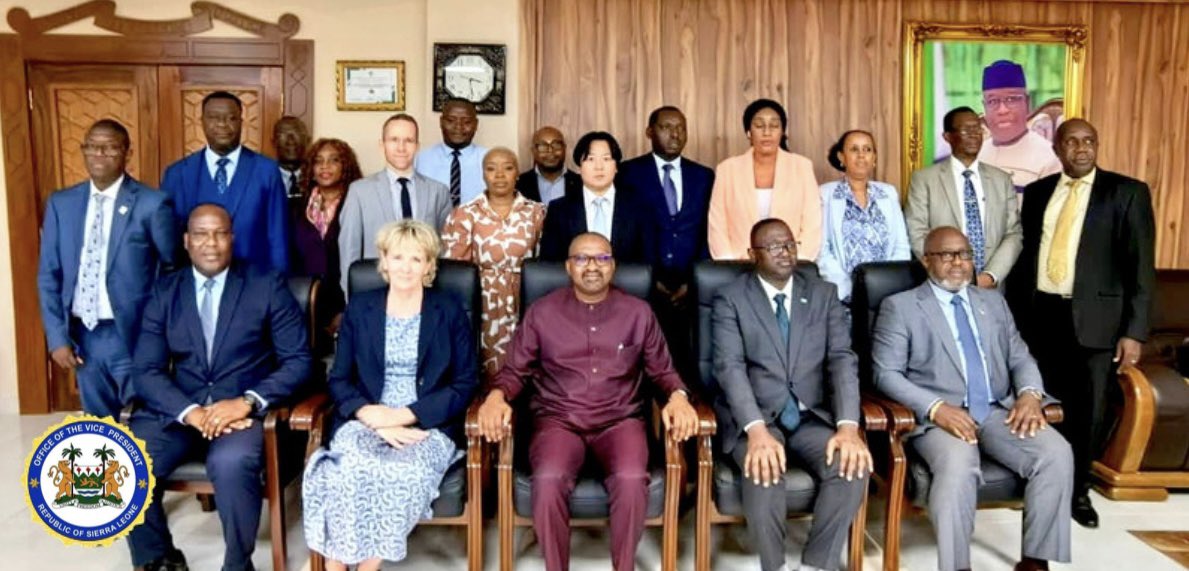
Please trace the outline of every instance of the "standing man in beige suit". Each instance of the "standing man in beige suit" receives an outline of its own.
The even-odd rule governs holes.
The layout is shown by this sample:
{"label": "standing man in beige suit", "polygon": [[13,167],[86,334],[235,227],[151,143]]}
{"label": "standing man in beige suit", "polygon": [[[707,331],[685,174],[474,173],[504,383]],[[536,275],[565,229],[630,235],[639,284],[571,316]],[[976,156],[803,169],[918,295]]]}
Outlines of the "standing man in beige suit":
{"label": "standing man in beige suit", "polygon": [[983,141],[982,123],[977,114],[970,107],[958,107],[945,114],[943,137],[952,148],[952,157],[913,174],[905,214],[911,247],[915,258],[923,257],[925,237],[931,229],[943,226],[956,226],[969,238],[974,255],[975,284],[984,288],[1000,287],[1022,250],[1022,234],[1017,205],[1017,197],[1009,173],[977,160]]}

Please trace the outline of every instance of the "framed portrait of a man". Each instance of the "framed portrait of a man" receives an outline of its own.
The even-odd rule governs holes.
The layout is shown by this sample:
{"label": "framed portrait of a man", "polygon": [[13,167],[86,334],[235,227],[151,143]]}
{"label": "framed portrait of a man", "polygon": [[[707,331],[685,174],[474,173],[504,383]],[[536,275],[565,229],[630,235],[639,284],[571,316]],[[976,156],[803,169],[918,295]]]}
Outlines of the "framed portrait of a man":
{"label": "framed portrait of a man", "polygon": [[943,118],[948,111],[966,106],[980,117],[982,140],[978,160],[1008,171],[1018,192],[1029,183],[1062,170],[1051,142],[1057,126],[1067,118],[1082,116],[1082,87],[1088,32],[1086,26],[1003,26],[907,22],[905,30],[903,179],[905,188],[913,171],[949,158],[952,150],[942,135],[946,128]]}

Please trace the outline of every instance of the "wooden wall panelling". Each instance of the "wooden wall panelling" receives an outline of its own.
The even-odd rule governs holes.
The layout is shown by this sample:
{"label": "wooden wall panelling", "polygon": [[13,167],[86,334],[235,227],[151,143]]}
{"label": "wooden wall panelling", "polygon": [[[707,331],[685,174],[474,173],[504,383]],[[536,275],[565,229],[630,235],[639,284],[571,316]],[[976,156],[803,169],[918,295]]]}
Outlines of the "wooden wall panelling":
{"label": "wooden wall panelling", "polygon": [[283,91],[284,115],[299,117],[312,131],[313,127],[313,108],[314,52],[314,44],[312,40],[290,40],[285,41]]}

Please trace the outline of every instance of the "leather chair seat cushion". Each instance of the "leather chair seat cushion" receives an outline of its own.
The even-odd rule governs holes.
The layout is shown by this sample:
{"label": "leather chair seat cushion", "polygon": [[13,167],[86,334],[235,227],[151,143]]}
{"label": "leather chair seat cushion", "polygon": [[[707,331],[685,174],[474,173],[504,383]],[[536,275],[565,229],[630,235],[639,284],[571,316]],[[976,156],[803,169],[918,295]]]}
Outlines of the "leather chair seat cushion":
{"label": "leather chair seat cushion", "polygon": [[431,506],[433,517],[455,517],[462,514],[466,506],[467,478],[466,467],[466,460],[465,456],[453,462],[446,472],[439,487],[439,497],[432,502]]}
{"label": "leather chair seat cushion", "polygon": [[[580,472],[569,502],[572,518],[605,518],[609,516],[609,496],[603,484],[603,476],[593,461],[589,461]],[[662,454],[650,454],[649,479],[647,497],[646,518],[654,518],[661,516],[664,507],[665,489],[665,468]],[[524,517],[532,517],[532,496],[531,473],[527,465],[527,460],[517,462],[514,473],[513,496],[514,508],[517,514]]]}
{"label": "leather chair seat cushion", "polygon": [[[731,516],[743,516],[742,491],[742,474],[735,466],[733,461],[723,456],[715,459],[713,478],[713,500],[720,514]],[[816,483],[810,474],[800,467],[793,465],[786,472],[784,480],[787,514],[801,514],[812,511],[817,489]]]}
{"label": "leather chair seat cushion", "polygon": [[[1025,481],[1005,466],[984,455],[981,459],[981,470],[984,482],[977,489],[977,499],[978,503],[1019,501],[1023,498]],[[909,458],[909,464],[906,482],[906,495],[914,505],[922,507],[927,506],[928,494],[932,480],[932,475],[925,461],[910,446],[906,446]]]}

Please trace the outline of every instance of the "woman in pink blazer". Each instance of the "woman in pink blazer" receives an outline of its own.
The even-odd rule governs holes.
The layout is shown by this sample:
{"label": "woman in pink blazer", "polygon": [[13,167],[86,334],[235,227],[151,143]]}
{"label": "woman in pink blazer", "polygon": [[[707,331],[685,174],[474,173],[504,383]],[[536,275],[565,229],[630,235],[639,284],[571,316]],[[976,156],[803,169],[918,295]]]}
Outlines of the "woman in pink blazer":
{"label": "woman in pink blazer", "polygon": [[806,260],[816,260],[821,244],[822,216],[820,197],[811,161],[804,157],[787,151],[787,113],[778,102],[759,98],[744,110],[743,123],[751,148],[743,154],[726,159],[718,165],[709,209],[708,236],[710,253],[713,259],[747,259],[750,245],[750,230],[755,222],[768,218],[780,218],[791,228],[798,243],[797,257]]}

